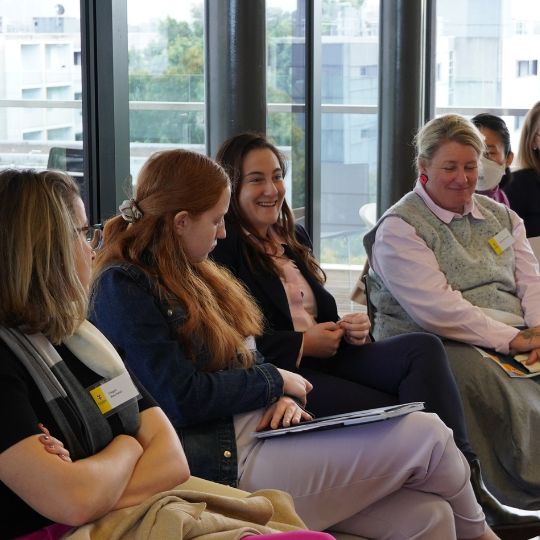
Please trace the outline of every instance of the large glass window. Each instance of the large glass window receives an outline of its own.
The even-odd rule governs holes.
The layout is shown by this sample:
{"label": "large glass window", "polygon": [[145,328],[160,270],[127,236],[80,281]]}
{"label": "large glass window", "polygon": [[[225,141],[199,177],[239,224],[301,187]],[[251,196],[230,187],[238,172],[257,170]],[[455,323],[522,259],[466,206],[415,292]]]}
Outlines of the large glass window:
{"label": "large glass window", "polygon": [[129,76],[131,173],[134,180],[147,157],[156,150],[180,146],[203,152],[205,151],[204,101],[204,39],[203,34],[204,0],[185,0],[181,2],[170,0],[152,0],[150,10],[148,2],[140,0],[130,0],[127,5],[128,13]]}
{"label": "large glass window", "polygon": [[[375,214],[376,186],[379,0],[323,0],[319,66],[320,74],[321,113],[321,148],[320,163],[321,167],[320,258],[328,278],[327,285],[336,298],[341,311],[354,309],[349,297],[365,262],[362,238]],[[289,156],[291,172],[288,176],[288,200],[301,218],[305,206],[305,185],[310,179],[305,179],[305,87],[305,1],[267,0],[268,91],[268,133]]]}
{"label": "large glass window", "polygon": [[437,0],[437,64],[436,99],[437,115],[454,110],[469,117],[486,110],[503,117],[510,130],[513,150],[517,151],[522,120],[528,109],[540,99],[540,78],[537,67],[540,56],[540,3],[523,0],[477,0],[473,2],[465,0]]}
{"label": "large glass window", "polygon": [[267,100],[268,104],[267,133],[288,159],[288,169],[286,179],[286,194],[288,202],[298,219],[302,220],[305,213],[305,105],[305,0],[268,0],[266,6],[267,11],[266,22],[267,56]]}
{"label": "large glass window", "polygon": [[0,168],[15,167],[33,167],[39,169],[54,167],[68,170],[76,177],[82,180],[82,150],[80,9],[78,0],[64,0],[59,3],[40,0],[28,0],[22,3],[8,0],[0,0]]}
{"label": "large glass window", "polygon": [[323,0],[321,39],[321,98],[322,106],[321,129],[321,261],[328,277],[328,286],[338,301],[341,312],[357,307],[348,300],[364,264],[366,257],[362,242],[363,236],[371,226],[375,213],[377,156],[377,133],[379,0],[340,1]]}

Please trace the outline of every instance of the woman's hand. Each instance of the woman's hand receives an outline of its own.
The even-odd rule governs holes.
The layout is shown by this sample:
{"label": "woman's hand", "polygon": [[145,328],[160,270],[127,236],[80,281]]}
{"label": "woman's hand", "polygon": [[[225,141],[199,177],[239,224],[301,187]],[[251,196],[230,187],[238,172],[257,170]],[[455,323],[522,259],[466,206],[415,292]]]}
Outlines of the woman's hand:
{"label": "woman's hand", "polygon": [[56,455],[64,461],[68,462],[72,462],[69,451],[65,448],[63,443],[59,440],[51,436],[49,431],[42,423],[38,424],[39,429],[44,433],[37,438],[42,444],[47,452],[51,454]]}
{"label": "woman's hand", "polygon": [[[536,349],[540,349],[540,326],[533,327],[523,330],[518,333],[509,344],[510,353],[525,353]],[[529,364],[533,363],[531,360]]]}
{"label": "woman's hand", "polygon": [[307,394],[313,389],[313,385],[306,379],[300,375],[280,368],[277,368],[283,380],[283,393],[298,398],[304,405],[307,400]]}
{"label": "woman's hand", "polygon": [[255,430],[260,431],[268,428],[275,429],[279,427],[288,427],[291,425],[297,424],[303,421],[311,420],[312,416],[301,408],[291,397],[283,396],[275,403],[267,408]]}
{"label": "woman's hand", "polygon": [[344,330],[336,323],[332,322],[320,323],[310,328],[304,333],[303,350],[303,356],[322,358],[331,358],[336,354],[342,338],[344,334]]}
{"label": "woman's hand", "polygon": [[528,357],[526,361],[525,359],[524,366],[529,366],[536,363],[540,361],[540,349],[534,349],[528,353]]}
{"label": "woman's hand", "polygon": [[352,313],[344,316],[337,324],[344,330],[344,337],[345,341],[352,345],[364,345],[369,339],[369,332],[371,325],[369,318],[366,313]]}

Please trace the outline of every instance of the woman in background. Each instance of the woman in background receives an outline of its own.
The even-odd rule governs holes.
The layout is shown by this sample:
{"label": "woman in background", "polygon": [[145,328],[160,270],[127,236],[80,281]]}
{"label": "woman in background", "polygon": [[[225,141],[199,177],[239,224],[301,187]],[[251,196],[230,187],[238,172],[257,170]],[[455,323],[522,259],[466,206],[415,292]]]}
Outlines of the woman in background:
{"label": "woman in background", "polygon": [[540,236],[540,100],[529,111],[526,116],[522,127],[517,158],[517,169],[512,174],[512,181],[504,188],[511,206],[524,221],[527,237],[535,237]]}
{"label": "woman in background", "polygon": [[511,149],[510,134],[503,119],[488,113],[481,113],[471,119],[472,123],[476,126],[484,137],[486,149],[480,160],[480,167],[476,189],[477,193],[487,196],[509,207],[509,201],[503,190],[511,178],[510,166],[513,161],[514,155]]}

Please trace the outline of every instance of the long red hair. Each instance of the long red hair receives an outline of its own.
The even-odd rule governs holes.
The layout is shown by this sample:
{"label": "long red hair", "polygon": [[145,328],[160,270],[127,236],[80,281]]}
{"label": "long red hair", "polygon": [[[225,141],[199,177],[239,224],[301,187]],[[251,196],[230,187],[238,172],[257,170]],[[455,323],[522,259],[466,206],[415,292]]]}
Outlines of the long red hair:
{"label": "long red hair", "polygon": [[158,293],[165,299],[180,301],[186,309],[187,319],[179,329],[179,339],[193,358],[197,352],[194,343],[203,344],[210,353],[210,362],[205,369],[212,371],[236,365],[250,366],[253,361],[252,354],[244,344],[246,336],[261,334],[262,317],[255,303],[241,284],[227,271],[208,260],[198,263],[190,263],[184,251],[181,239],[174,229],[174,215],[183,210],[196,217],[215,206],[230,182],[228,176],[219,165],[204,155],[181,149],[174,149],[153,154],[147,161],[140,172],[135,192],[134,200],[143,217],[129,224],[119,215],[106,222],[104,233],[104,248],[98,255],[96,263],[97,275],[111,263],[123,261],[137,265],[154,279]]}

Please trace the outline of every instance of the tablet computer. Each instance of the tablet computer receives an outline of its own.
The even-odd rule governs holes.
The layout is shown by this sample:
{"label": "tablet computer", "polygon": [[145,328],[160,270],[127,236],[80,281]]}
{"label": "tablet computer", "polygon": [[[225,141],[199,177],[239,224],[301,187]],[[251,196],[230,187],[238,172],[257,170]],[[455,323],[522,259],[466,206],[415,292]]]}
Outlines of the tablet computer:
{"label": "tablet computer", "polygon": [[403,404],[363,410],[330,416],[322,417],[291,426],[257,432],[253,434],[256,438],[267,438],[290,434],[297,434],[312,431],[326,429],[333,429],[351,425],[376,422],[401,416],[416,411],[420,411],[424,409],[424,402],[412,402]]}

